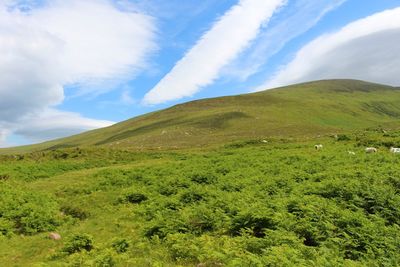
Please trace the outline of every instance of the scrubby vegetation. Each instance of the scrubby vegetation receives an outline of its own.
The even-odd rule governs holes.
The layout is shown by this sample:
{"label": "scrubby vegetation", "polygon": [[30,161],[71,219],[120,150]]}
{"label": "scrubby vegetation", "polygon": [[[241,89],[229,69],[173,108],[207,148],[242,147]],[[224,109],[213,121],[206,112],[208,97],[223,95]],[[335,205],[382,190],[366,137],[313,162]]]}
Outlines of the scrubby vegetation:
{"label": "scrubby vegetation", "polygon": [[0,194],[1,198],[0,207],[0,232],[2,235],[9,236],[13,233],[28,234],[34,234],[40,232],[52,230],[58,225],[57,212],[58,214],[58,206],[55,200],[48,196],[42,193],[35,192],[31,190],[25,190],[18,187],[9,185],[3,182],[0,188]]}
{"label": "scrubby vegetation", "polygon": [[[215,149],[210,149],[173,152],[133,152],[118,150],[89,148],[85,149],[68,149],[27,154],[23,157],[3,156],[0,161],[0,177],[8,177],[0,180],[0,261],[5,266],[29,266],[35,264],[41,266],[263,266],[400,266],[400,156],[390,153],[386,147],[400,145],[399,132],[374,130],[364,132],[312,139],[274,139],[237,142]],[[363,149],[367,145],[378,146],[377,154],[366,154]],[[49,231],[55,231],[62,236],[61,240],[48,239]],[[325,145],[319,152],[314,149],[316,142]],[[354,150],[355,155],[347,153]]]}
{"label": "scrubby vegetation", "polygon": [[82,251],[84,250],[89,251],[93,249],[93,239],[90,235],[84,234],[79,234],[72,236],[66,243],[63,249],[63,251],[69,254],[71,254]]}

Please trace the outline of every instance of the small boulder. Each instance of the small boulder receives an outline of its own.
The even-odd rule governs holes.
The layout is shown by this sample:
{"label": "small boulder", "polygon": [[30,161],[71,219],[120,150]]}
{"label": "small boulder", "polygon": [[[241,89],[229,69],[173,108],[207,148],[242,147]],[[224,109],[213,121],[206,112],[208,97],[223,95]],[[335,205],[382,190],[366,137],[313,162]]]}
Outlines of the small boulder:
{"label": "small boulder", "polygon": [[53,232],[51,232],[48,236],[50,239],[55,240],[59,240],[61,239],[61,235],[57,233]]}

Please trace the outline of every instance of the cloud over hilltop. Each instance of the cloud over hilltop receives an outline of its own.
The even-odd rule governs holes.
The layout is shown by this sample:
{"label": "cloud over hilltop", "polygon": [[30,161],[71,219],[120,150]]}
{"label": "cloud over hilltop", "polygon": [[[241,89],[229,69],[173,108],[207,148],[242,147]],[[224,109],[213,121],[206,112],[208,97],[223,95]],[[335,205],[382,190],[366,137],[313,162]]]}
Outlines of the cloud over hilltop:
{"label": "cloud over hilltop", "polygon": [[338,31],[330,34],[325,34],[314,40],[299,50],[292,61],[285,65],[270,79],[257,89],[262,90],[290,84],[312,80],[342,78],[357,79],[393,85],[400,85],[400,78],[397,71],[400,67],[400,7],[395,9],[384,11],[356,21],[349,24]]}

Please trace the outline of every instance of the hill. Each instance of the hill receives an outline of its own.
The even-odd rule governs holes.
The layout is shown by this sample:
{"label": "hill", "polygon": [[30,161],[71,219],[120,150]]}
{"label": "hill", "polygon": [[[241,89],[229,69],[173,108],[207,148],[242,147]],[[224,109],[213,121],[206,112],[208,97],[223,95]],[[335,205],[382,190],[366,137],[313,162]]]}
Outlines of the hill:
{"label": "hill", "polygon": [[137,149],[154,148],[176,148],[202,146],[208,144],[217,144],[231,141],[269,137],[299,137],[312,136],[357,130],[380,125],[394,127],[400,125],[400,90],[394,87],[353,80],[324,80],[294,85],[255,93],[199,100],[177,105],[167,109],[147,114],[119,123],[107,128],[100,129],[69,137],[37,145],[5,150],[9,152],[64,148],[90,145],[120,147],[129,147]]}
{"label": "hill", "polygon": [[[252,94],[194,101],[120,123],[110,127],[42,144],[19,148],[13,151],[43,150],[38,152],[0,156],[0,266],[191,266],[204,267],[229,266],[400,266],[400,178],[398,174],[400,155],[389,152],[391,146],[400,147],[400,130],[391,128],[398,126],[400,93],[396,88],[357,81],[340,80],[308,83]],[[158,150],[112,149],[116,147],[151,148],[185,147],[207,144],[218,144],[202,149]],[[364,153],[366,145],[378,148],[377,153]],[[322,134],[348,132],[335,139]],[[277,135],[265,142],[251,139]],[[324,144],[322,150],[313,149],[316,143]],[[381,124],[386,130],[376,129]]]}

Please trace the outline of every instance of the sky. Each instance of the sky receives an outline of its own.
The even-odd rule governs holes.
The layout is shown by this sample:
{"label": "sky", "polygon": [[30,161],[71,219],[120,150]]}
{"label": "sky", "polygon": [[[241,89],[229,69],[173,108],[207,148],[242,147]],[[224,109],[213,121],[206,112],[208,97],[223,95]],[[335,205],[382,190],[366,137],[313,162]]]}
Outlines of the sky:
{"label": "sky", "polygon": [[301,82],[324,79],[358,79],[400,87],[400,0],[168,0],[0,0],[0,147],[5,147],[35,143],[62,137],[109,125],[143,114],[192,100],[259,91]]}

